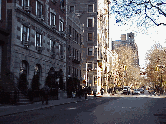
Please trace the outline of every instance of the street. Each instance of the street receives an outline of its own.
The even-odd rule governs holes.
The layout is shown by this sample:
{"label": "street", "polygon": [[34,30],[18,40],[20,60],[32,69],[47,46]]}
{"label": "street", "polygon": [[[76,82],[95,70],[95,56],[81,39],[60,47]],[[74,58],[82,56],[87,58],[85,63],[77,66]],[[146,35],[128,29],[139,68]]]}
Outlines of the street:
{"label": "street", "polygon": [[28,123],[41,124],[92,124],[165,124],[166,122],[166,102],[165,98],[151,97],[146,97],[145,93],[143,97],[139,97],[139,95],[130,96],[122,95],[127,97],[103,97],[95,99],[87,100],[80,102],[73,103],[57,106],[52,107],[50,108],[31,111],[18,114],[16,114],[9,116],[5,116],[0,118],[0,123],[3,124],[19,124],[24,123],[24,124]]}

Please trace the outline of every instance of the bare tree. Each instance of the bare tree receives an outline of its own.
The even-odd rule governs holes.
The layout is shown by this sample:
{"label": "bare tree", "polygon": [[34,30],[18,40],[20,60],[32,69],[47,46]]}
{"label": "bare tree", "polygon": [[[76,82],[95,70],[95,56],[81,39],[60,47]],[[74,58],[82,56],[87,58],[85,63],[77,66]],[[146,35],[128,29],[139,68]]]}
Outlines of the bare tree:
{"label": "bare tree", "polygon": [[116,19],[116,23],[121,22],[124,24],[131,20],[132,22],[133,17],[136,18],[137,16],[137,20],[136,22],[138,26],[142,26],[145,22],[146,25],[146,23],[150,24],[150,22],[154,22],[152,23],[158,26],[162,25],[166,25],[166,22],[159,22],[159,18],[164,17],[166,17],[166,1],[164,0],[110,0],[110,12],[111,14],[115,14]]}
{"label": "bare tree", "polygon": [[134,64],[135,57],[135,53],[134,55],[135,51],[129,46],[121,46],[116,49],[119,59],[118,63],[118,67],[116,69],[118,73],[119,77],[119,82],[117,83],[124,85],[134,84],[135,82],[139,82],[140,70],[138,66]]}
{"label": "bare tree", "polygon": [[163,47],[159,44],[155,44],[153,48],[147,52],[146,56],[147,66],[146,64],[146,69],[147,77],[149,77],[150,81],[153,82],[154,86],[156,84],[160,84],[161,87],[162,83],[162,82],[166,80],[166,75],[165,75],[166,73],[165,68],[166,62],[165,57],[166,59],[166,52],[164,48],[161,48]]}

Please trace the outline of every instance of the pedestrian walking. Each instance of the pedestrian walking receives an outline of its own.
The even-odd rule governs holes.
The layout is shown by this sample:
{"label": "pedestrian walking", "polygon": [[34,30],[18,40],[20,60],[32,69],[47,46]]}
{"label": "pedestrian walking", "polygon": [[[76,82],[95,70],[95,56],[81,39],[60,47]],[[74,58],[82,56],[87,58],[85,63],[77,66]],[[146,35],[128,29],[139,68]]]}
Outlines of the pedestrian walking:
{"label": "pedestrian walking", "polygon": [[17,94],[18,94],[16,89],[15,88],[14,95],[14,104],[18,103],[17,102]]}
{"label": "pedestrian walking", "polygon": [[43,105],[45,100],[46,104],[48,104],[48,98],[50,89],[49,88],[46,84],[42,89],[42,95],[41,93],[42,97],[42,103]]}
{"label": "pedestrian walking", "polygon": [[34,94],[31,88],[29,88],[28,91],[28,95],[31,102],[32,104],[33,102],[33,94]]}
{"label": "pedestrian walking", "polygon": [[72,92],[72,98],[75,98],[75,92]]}

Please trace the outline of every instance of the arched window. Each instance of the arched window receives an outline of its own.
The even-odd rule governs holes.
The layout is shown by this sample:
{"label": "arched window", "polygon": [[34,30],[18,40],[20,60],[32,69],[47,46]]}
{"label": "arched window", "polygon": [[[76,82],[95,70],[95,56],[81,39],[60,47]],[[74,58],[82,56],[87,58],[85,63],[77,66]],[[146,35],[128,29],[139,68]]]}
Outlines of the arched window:
{"label": "arched window", "polygon": [[29,66],[27,61],[26,60],[22,60],[21,66],[20,69],[20,73],[23,73],[27,75],[27,79],[28,78],[29,70]]}
{"label": "arched window", "polygon": [[40,64],[36,64],[34,72],[36,76],[37,74],[39,77],[39,81],[41,82],[42,73],[42,69]]}

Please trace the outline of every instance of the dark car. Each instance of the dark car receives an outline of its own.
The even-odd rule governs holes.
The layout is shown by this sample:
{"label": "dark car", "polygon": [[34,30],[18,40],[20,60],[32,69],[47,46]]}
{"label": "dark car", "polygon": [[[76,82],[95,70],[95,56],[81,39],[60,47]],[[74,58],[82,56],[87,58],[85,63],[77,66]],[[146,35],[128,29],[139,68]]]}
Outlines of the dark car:
{"label": "dark car", "polygon": [[134,89],[134,92],[133,90],[132,95],[138,94],[139,96],[140,94],[140,90],[138,89]]}
{"label": "dark car", "polygon": [[140,93],[144,94],[144,89],[141,88],[139,89]]}

